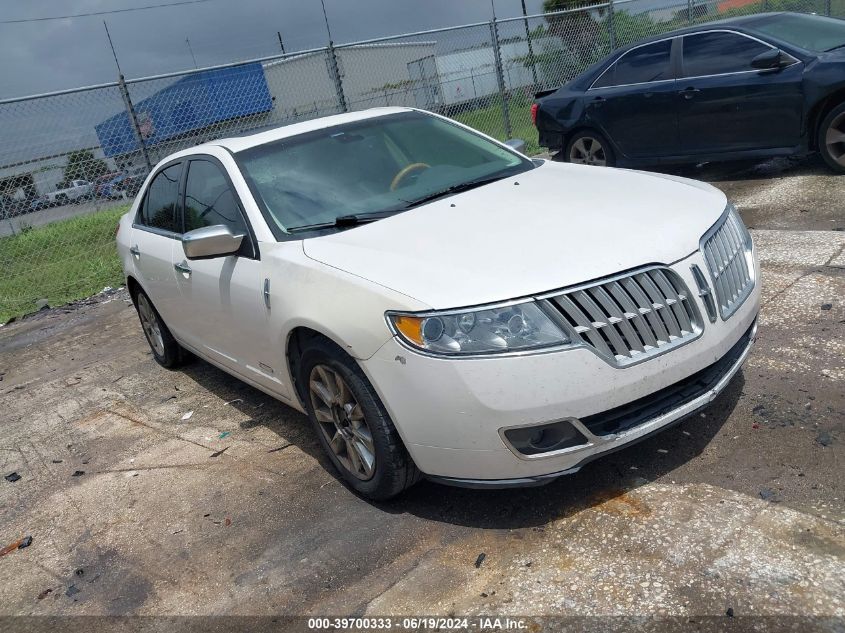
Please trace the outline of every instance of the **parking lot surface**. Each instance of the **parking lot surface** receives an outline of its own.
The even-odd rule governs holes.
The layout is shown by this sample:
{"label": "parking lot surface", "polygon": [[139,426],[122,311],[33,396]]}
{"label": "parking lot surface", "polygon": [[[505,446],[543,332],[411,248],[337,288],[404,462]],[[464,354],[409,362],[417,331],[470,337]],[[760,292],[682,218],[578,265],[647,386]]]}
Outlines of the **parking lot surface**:
{"label": "parking lot surface", "polygon": [[332,474],[304,417],[199,360],[174,373],[155,365],[124,292],[41,313],[0,329],[0,465],[3,474],[18,473],[18,481],[0,480],[0,547],[31,535],[32,545],[0,557],[1,615],[437,614],[506,613],[520,615],[828,616],[813,625],[835,631],[845,617],[845,506],[843,486],[845,421],[845,177],[834,177],[813,161],[771,161],[765,164],[687,169],[682,174],[714,182],[736,201],[757,242],[763,269],[763,303],[758,341],[742,372],[705,413],[542,488],[501,491],[460,490],[423,482],[392,503],[374,504],[352,495]]}

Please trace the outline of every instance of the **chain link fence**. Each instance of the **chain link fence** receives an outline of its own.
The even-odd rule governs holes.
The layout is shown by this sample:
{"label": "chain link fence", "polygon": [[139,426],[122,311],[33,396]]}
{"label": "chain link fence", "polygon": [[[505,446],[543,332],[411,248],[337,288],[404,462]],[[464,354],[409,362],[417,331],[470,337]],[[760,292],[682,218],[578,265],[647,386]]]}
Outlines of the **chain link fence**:
{"label": "chain link fence", "polygon": [[47,305],[62,305],[122,282],[113,236],[119,216],[125,212],[151,168],[168,154],[209,140],[336,113],[382,106],[409,106],[442,113],[501,140],[523,138],[529,154],[540,151],[529,111],[535,92],[558,87],[618,47],[686,25],[757,12],[789,10],[845,17],[845,0],[616,0],[549,14],[512,18],[321,48],[185,72],[129,80],[42,95],[0,101],[0,323]]}

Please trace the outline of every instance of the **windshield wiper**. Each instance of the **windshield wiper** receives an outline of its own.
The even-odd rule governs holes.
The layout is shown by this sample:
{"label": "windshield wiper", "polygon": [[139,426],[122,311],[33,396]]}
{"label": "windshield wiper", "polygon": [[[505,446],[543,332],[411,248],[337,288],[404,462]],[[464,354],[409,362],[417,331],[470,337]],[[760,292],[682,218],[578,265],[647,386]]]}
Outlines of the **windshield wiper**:
{"label": "windshield wiper", "polygon": [[841,48],[845,48],[845,43],[841,44],[825,50],[825,52],[831,52],[835,50],[837,50]]}
{"label": "windshield wiper", "polygon": [[510,174],[489,176],[456,184],[414,200],[408,202],[408,209],[425,203],[430,202],[445,196],[470,190],[506,178]]}
{"label": "windshield wiper", "polygon": [[401,207],[371,213],[351,214],[338,216],[333,221],[329,222],[298,226],[288,229],[290,233],[331,228],[340,228],[351,227],[369,223],[398,213],[408,208],[403,206]]}

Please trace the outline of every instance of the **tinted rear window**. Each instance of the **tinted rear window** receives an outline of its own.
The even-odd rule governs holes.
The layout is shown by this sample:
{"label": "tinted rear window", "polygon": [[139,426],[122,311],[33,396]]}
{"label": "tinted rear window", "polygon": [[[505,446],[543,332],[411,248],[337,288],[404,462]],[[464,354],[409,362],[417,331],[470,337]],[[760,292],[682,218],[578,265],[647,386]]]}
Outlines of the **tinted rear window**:
{"label": "tinted rear window", "polygon": [[602,87],[619,86],[644,83],[669,79],[673,78],[670,64],[672,40],[666,40],[636,48],[625,54],[598,79],[593,87]]}
{"label": "tinted rear window", "polygon": [[771,36],[809,51],[820,52],[831,50],[845,45],[845,21],[821,16],[798,14],[781,14],[767,17],[753,23],[753,28],[762,33]]}

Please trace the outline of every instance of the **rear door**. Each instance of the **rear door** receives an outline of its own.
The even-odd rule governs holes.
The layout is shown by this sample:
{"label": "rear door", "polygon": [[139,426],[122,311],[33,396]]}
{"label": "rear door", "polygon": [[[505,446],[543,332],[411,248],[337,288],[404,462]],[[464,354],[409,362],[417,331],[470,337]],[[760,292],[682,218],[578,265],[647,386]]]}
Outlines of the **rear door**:
{"label": "rear door", "polygon": [[268,312],[263,293],[264,282],[259,249],[234,188],[222,164],[210,156],[198,156],[188,159],[184,190],[183,227],[185,233],[206,226],[225,225],[235,234],[245,235],[240,250],[235,254],[204,259],[187,260],[181,242],[175,245],[172,254],[172,267],[175,272],[181,299],[176,319],[189,346],[245,377],[279,393],[285,393],[277,376],[285,360],[270,358],[271,340],[268,327]]}
{"label": "rear door", "polygon": [[172,263],[172,252],[175,246],[180,246],[180,230],[177,211],[182,170],[182,162],[175,162],[165,167],[155,175],[145,193],[133,225],[130,242],[130,248],[139,282],[168,327],[177,338],[181,338],[181,333],[175,328],[179,299],[179,292]]}
{"label": "rear door", "polygon": [[678,83],[679,125],[681,144],[687,154],[715,154],[734,151],[794,147],[800,143],[803,102],[803,64],[797,60],[785,69],[761,71],[751,68],[751,61],[760,54],[773,49],[770,45],[755,38],[732,31],[716,30],[684,36],[682,40],[682,78]]}
{"label": "rear door", "polygon": [[625,53],[599,77],[585,95],[587,118],[608,136],[618,151],[631,158],[646,158],[659,157],[676,153],[678,147],[677,106],[674,65],[672,52],[674,39],[667,39],[637,47]]}

